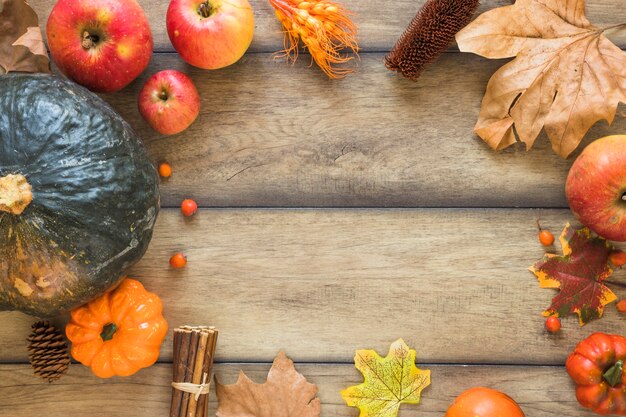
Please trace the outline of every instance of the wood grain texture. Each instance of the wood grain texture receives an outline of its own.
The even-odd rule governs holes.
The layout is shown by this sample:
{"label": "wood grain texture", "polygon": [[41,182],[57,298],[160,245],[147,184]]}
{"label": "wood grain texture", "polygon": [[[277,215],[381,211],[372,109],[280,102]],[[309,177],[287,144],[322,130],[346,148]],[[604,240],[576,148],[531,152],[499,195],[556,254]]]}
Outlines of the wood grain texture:
{"label": "wood grain texture", "polygon": [[[166,417],[169,411],[171,365],[157,365],[127,379],[100,380],[92,376],[87,369],[78,365],[72,366],[68,375],[53,384],[42,382],[32,375],[29,365],[1,365],[0,370],[0,396],[2,403],[0,410],[4,416],[21,417],[40,415],[48,417],[65,417],[70,413],[72,417],[90,417],[96,415],[105,415],[109,417],[128,417],[131,409],[133,417]],[[421,405],[402,405],[398,417],[442,417],[452,400],[464,390],[473,386],[486,386],[506,392],[517,401],[529,417],[560,417],[564,416],[593,417],[594,413],[583,411],[576,401],[573,387],[563,367],[510,367],[486,366],[474,367],[417,365],[432,370],[432,384],[423,392]],[[356,409],[346,406],[339,393],[342,388],[362,382],[360,374],[350,365],[299,365],[295,367],[310,381],[318,385],[323,417],[355,417],[358,413]],[[217,366],[216,373],[221,383],[235,383],[239,370],[244,370],[255,382],[262,383],[267,375],[269,364],[222,364]],[[217,407],[213,385],[210,397],[209,415],[213,416]]]}
{"label": "wood grain texture", "polygon": [[[176,210],[166,210],[160,216],[155,231],[155,237],[145,258],[130,273],[162,297],[170,329],[184,324],[217,326],[221,331],[218,361],[271,361],[278,349],[285,349],[299,362],[351,362],[355,349],[367,347],[382,350],[399,337],[418,349],[420,361],[435,363],[561,364],[576,343],[594,331],[623,332],[624,320],[612,305],[607,308],[606,317],[581,328],[575,315],[563,320],[563,330],[557,337],[546,334],[542,313],[557,292],[541,288],[527,268],[544,254],[537,240],[536,217],[541,217],[543,226],[557,234],[572,217],[569,211],[499,210],[203,210],[188,221]],[[0,362],[26,361],[25,341],[31,320],[16,313],[0,313]],[[169,270],[168,260],[172,252],[184,252],[190,261],[184,270]],[[171,341],[169,336],[162,351],[162,361],[171,361]],[[626,272],[618,271],[615,276],[623,282]],[[626,290],[615,289],[619,296],[626,296]]]}
{"label": "wood grain texture", "polygon": [[[343,2],[355,15],[354,19],[359,28],[359,43],[363,51],[389,51],[425,0],[399,0],[387,2],[382,5],[378,2],[358,0],[344,0]],[[283,41],[281,27],[274,15],[268,0],[249,0],[255,12],[255,35],[250,52],[274,52],[283,48]],[[173,51],[165,26],[165,18],[169,1],[157,0],[139,0],[145,11],[153,33],[155,50],[163,52]],[[617,13],[623,6],[621,0],[587,0],[587,13],[590,20],[600,28],[623,22],[624,16]],[[31,3],[40,17],[44,30],[48,15],[56,2],[55,0],[32,0]],[[479,13],[495,7],[511,4],[511,0],[484,0]],[[613,37],[620,46],[626,45],[626,35],[622,32]]]}
{"label": "wood grain texture", "polygon": [[[521,144],[497,155],[472,133],[488,78],[502,63],[466,54],[447,54],[416,83],[400,79],[384,68],[382,54],[363,55],[358,74],[340,82],[328,82],[318,69],[307,68],[304,61],[293,67],[272,60],[270,55],[259,54],[245,57],[240,63],[221,72],[209,73],[188,68],[173,53],[155,57],[147,74],[169,67],[188,71],[202,93],[202,108],[199,120],[181,135],[167,138],[154,133],[139,115],[135,100],[145,76],[123,93],[106,96],[107,100],[139,130],[155,160],[168,160],[174,166],[174,175],[162,185],[162,203],[167,206],[177,206],[183,198],[192,197],[205,207],[510,207],[567,207],[564,184],[570,164],[553,153],[544,134],[533,149],[528,153]],[[612,128],[601,122],[588,134],[588,141],[610,134],[626,132],[626,118],[617,117]]]}

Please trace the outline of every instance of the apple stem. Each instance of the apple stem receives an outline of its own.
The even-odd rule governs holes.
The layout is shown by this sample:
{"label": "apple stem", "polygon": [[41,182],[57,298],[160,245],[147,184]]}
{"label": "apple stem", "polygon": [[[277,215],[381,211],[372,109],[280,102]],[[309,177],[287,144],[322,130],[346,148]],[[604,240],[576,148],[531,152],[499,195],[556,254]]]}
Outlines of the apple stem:
{"label": "apple stem", "polygon": [[94,47],[99,41],[99,36],[90,34],[88,31],[84,31],[81,46],[86,50],[88,50]]}
{"label": "apple stem", "polygon": [[626,201],[626,193],[623,193],[621,197],[622,202],[623,201]]}
{"label": "apple stem", "polygon": [[210,17],[214,10],[209,0],[206,0],[200,4],[198,8],[198,12],[202,17],[206,18]]}
{"label": "apple stem", "polygon": [[168,95],[166,91],[164,90],[159,93],[159,97],[162,101],[166,101],[168,99]]}

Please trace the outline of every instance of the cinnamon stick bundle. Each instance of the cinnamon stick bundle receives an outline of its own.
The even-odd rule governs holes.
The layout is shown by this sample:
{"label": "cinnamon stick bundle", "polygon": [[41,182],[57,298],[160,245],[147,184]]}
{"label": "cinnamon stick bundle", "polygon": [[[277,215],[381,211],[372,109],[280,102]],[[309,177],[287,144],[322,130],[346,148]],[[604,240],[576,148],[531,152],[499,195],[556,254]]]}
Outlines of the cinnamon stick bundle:
{"label": "cinnamon stick bundle", "polygon": [[213,327],[202,327],[182,326],[174,330],[174,349],[172,395],[170,417],[206,417],[208,412],[208,389],[210,382],[218,334],[218,330]]}

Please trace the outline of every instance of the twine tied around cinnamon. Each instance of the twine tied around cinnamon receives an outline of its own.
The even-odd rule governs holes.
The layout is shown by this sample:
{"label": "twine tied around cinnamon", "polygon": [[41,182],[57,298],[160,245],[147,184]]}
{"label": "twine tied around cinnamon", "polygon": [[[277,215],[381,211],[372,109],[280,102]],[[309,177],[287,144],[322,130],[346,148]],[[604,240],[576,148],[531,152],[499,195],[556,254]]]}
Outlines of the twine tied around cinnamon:
{"label": "twine tied around cinnamon", "polygon": [[200,395],[205,395],[209,393],[210,389],[210,379],[207,383],[208,374],[204,372],[203,377],[201,384],[195,384],[187,382],[172,382],[171,385],[173,388],[181,391],[195,395],[195,400],[198,401]]}

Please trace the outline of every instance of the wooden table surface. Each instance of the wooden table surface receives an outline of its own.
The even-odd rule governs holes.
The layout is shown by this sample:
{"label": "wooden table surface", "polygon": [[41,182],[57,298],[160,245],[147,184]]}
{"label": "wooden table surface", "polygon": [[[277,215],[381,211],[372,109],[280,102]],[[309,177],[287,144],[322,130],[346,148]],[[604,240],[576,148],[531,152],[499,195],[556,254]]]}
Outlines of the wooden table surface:
{"label": "wooden table surface", "polygon": [[[381,61],[424,0],[344,1],[357,14],[362,51],[357,74],[341,81],[330,81],[315,67],[309,69],[306,55],[293,67],[272,57],[282,46],[281,30],[266,0],[252,0],[256,18],[255,41],[243,60],[229,68],[212,72],[190,68],[173,51],[165,31],[166,0],[140,0],[152,24],[156,52],[146,73],[124,91],[104,97],[139,131],[155,161],[168,160],[174,166],[174,177],[162,183],[162,210],[148,254],[130,273],[164,299],[166,316],[171,328],[184,324],[210,324],[220,328],[217,375],[222,382],[233,383],[240,368],[261,383],[275,354],[282,348],[296,361],[299,371],[319,386],[323,416],[358,416],[358,410],[345,406],[338,391],[362,379],[351,363],[355,349],[372,348],[385,354],[390,343],[400,337],[417,350],[419,366],[433,370],[432,385],[424,391],[421,406],[403,406],[399,416],[443,416],[451,400],[468,387],[483,385],[505,391],[519,401],[528,417],[593,416],[579,408],[563,362],[576,343],[594,331],[624,332],[624,320],[611,305],[604,318],[580,329],[576,317],[567,317],[558,336],[547,335],[541,313],[555,293],[542,289],[527,268],[544,253],[537,241],[536,218],[557,234],[571,217],[562,189],[571,162],[553,155],[544,135],[530,153],[518,146],[496,155],[471,133],[488,79],[502,63],[450,50],[414,84],[387,71]],[[0,415],[16,417],[167,416],[169,411],[172,349],[169,335],[158,364],[127,379],[99,380],[81,365],[73,365],[68,375],[50,386],[31,375],[25,340],[34,319],[18,313],[0,313]],[[149,74],[169,67],[190,73],[202,96],[201,118],[187,131],[176,137],[161,137],[149,129],[136,110],[136,95]],[[622,0],[586,0],[589,19],[600,27],[626,20]],[[195,198],[203,208],[192,220],[183,219],[177,207],[182,198]],[[626,119],[619,117],[611,128],[600,122],[587,138],[626,132]],[[168,258],[176,250],[188,254],[189,266],[180,272],[168,269]],[[31,0],[44,23],[55,1]],[[480,11],[512,3],[505,0],[484,0]],[[626,47],[626,34],[612,38],[620,47]]]}

